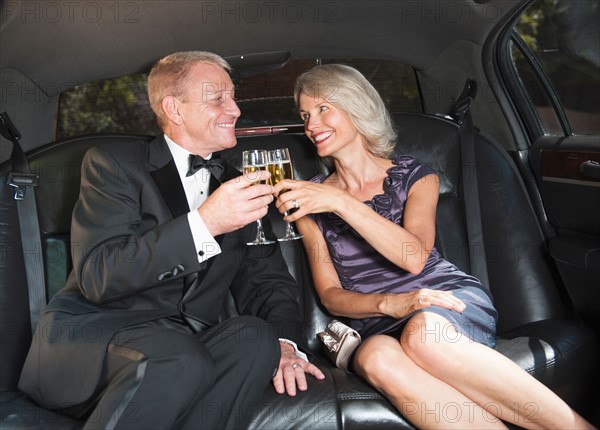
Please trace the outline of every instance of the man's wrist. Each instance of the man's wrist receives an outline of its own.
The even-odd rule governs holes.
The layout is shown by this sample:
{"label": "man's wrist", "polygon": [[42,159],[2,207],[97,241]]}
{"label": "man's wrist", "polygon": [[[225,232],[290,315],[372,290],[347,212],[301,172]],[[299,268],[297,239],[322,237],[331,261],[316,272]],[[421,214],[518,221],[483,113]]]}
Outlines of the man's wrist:
{"label": "man's wrist", "polygon": [[283,338],[279,338],[279,340],[281,344],[285,344],[293,348],[294,352],[297,357],[302,359],[306,361],[308,361],[308,356],[307,358],[306,354],[299,350],[296,343],[290,340]]}
{"label": "man's wrist", "polygon": [[192,210],[187,215],[195,247],[198,254],[198,261],[201,263],[212,257],[221,253],[221,248],[208,229],[204,221],[197,210]]}

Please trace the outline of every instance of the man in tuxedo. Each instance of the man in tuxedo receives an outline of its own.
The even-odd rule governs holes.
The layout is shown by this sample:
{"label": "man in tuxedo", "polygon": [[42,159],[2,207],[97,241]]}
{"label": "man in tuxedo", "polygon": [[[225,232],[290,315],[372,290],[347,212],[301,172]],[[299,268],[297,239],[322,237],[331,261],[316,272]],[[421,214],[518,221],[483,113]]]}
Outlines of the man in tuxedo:
{"label": "man in tuxedo", "polygon": [[[88,421],[86,428],[194,428],[241,428],[247,423],[254,401],[259,398],[271,379],[277,392],[292,395],[307,389],[306,372],[322,380],[324,376],[297,347],[303,337],[295,283],[288,271],[278,245],[246,246],[254,234],[255,221],[265,215],[272,198],[273,186],[261,184],[253,185],[236,170],[219,162],[218,152],[236,145],[234,126],[241,113],[234,100],[234,87],[228,73],[229,66],[220,56],[205,52],[186,52],[169,55],[155,64],[148,78],[149,99],[164,134],[149,142],[141,141],[126,145],[107,144],[90,149],[83,160],[80,198],[73,211],[71,234],[73,265],[66,287],[53,298],[42,315],[20,381],[20,388],[41,405]],[[241,316],[219,322],[220,311],[230,291]],[[269,173],[263,172],[259,179],[266,179]]]}

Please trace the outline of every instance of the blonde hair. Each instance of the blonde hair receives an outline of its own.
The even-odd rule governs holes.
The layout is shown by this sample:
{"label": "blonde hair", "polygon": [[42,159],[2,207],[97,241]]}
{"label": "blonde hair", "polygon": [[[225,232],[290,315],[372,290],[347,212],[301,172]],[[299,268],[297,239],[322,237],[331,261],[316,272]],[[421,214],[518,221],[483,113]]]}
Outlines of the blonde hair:
{"label": "blonde hair", "polygon": [[231,67],[226,60],[214,53],[203,51],[188,51],[186,52],[180,52],[169,55],[156,62],[152,68],[148,76],[148,95],[151,107],[155,114],[157,119],[158,124],[162,129],[166,123],[166,118],[161,105],[163,98],[169,95],[177,97],[183,96],[190,83],[190,78],[189,73],[193,66],[199,63],[210,64],[224,69],[230,73]]}
{"label": "blonde hair", "polygon": [[368,80],[357,70],[349,66],[340,64],[328,64],[314,67],[298,77],[294,92],[295,103],[298,107],[300,93],[304,93],[316,99],[322,98],[348,114],[355,127],[367,140],[367,150],[377,156],[388,158],[394,151],[396,135],[391,118],[380,95]]}

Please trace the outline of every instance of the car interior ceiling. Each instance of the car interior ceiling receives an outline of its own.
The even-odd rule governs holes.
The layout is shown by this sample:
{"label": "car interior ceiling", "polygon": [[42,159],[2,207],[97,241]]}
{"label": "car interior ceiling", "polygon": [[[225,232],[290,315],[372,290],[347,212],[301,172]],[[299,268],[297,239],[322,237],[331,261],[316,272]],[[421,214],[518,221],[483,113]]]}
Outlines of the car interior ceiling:
{"label": "car interior ceiling", "polygon": [[[43,4],[26,9],[25,20],[16,2],[5,2],[3,7],[0,67],[3,71],[4,110],[10,111],[16,123],[20,117],[27,118],[27,124],[35,124],[21,140],[26,151],[53,140],[52,120],[60,92],[75,85],[99,79],[147,71],[158,58],[178,50],[210,50],[229,58],[248,58],[249,54],[262,53],[257,60],[263,69],[277,64],[281,59],[271,52],[289,52],[293,59],[312,58],[382,58],[395,60],[414,66],[422,86],[425,112],[447,114],[466,77],[485,82],[485,75],[477,58],[481,57],[482,44],[490,32],[524,2],[510,1],[479,1],[453,2],[444,9],[427,7],[416,2],[407,2],[399,12],[394,2],[376,1],[327,2],[311,15],[305,10],[292,15],[292,10],[279,10],[274,5],[262,19],[282,13],[283,19],[273,19],[257,31],[256,23],[242,17],[250,12],[243,9],[214,10],[215,2],[135,2],[137,21],[126,23],[127,10],[123,10],[119,21],[80,10],[75,6],[60,22],[68,25],[58,25],[54,20],[41,18],[58,12],[44,9]],[[486,109],[498,109],[491,90],[489,96],[476,102],[491,101],[486,108],[478,110],[478,122],[489,138],[508,143],[513,139],[505,124],[485,118]],[[442,98],[436,88],[441,82],[452,83]],[[256,62],[248,66],[242,60],[237,67],[242,72],[256,68]],[[192,31],[172,32],[172,28],[188,28]],[[469,76],[465,76],[465,65],[470,65]],[[453,18],[439,20],[441,13]],[[24,92],[31,95],[22,98],[16,94]],[[469,25],[457,25],[460,18]]]}

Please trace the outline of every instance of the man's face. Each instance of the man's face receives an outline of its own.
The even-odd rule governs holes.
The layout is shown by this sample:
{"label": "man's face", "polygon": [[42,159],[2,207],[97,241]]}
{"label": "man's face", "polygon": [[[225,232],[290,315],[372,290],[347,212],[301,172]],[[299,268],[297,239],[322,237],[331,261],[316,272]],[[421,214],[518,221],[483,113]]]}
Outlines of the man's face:
{"label": "man's face", "polygon": [[187,89],[184,95],[178,98],[180,102],[180,112],[183,117],[184,132],[187,136],[191,151],[202,156],[228,148],[234,147],[236,143],[235,130],[235,124],[241,113],[234,99],[234,86],[227,72],[220,67],[208,64],[200,63],[192,68]]}

